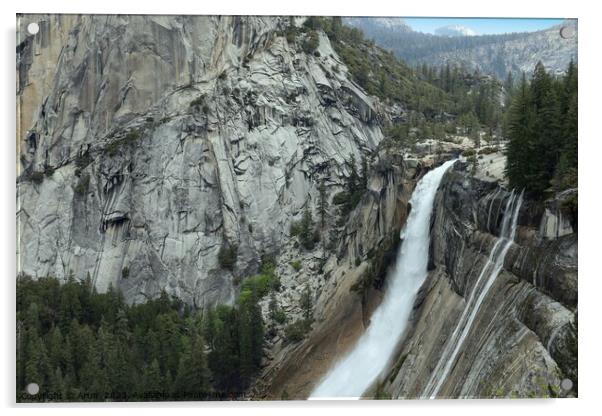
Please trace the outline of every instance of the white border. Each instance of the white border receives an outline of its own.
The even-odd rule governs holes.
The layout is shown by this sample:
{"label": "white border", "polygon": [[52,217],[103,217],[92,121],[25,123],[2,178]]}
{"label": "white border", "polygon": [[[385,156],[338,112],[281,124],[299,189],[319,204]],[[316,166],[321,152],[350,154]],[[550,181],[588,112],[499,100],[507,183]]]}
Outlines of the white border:
{"label": "white border", "polygon": [[241,415],[263,414],[298,415],[343,411],[351,415],[364,415],[371,411],[386,414],[418,413],[422,416],[455,413],[494,416],[528,412],[532,414],[571,415],[592,413],[600,404],[600,358],[601,334],[599,299],[602,294],[600,266],[600,221],[599,217],[601,180],[598,167],[602,165],[600,106],[602,95],[600,90],[601,64],[599,55],[602,17],[593,2],[507,0],[495,2],[455,0],[443,1],[399,1],[373,0],[361,2],[312,0],[293,1],[255,0],[246,1],[221,0],[217,2],[195,1],[145,1],[103,0],[99,2],[79,2],[64,0],[27,0],[18,4],[15,0],[2,2],[3,63],[1,67],[4,97],[0,100],[0,112],[4,134],[2,140],[0,194],[3,199],[1,263],[3,267],[3,340],[0,344],[3,362],[0,383],[1,402],[12,414],[24,410],[28,413],[42,410],[48,414],[81,414],[80,405],[56,405],[37,407],[14,405],[14,347],[15,217],[15,13],[108,13],[159,14],[284,14],[402,16],[511,17],[579,17],[580,132],[579,145],[580,216],[579,305],[579,376],[580,398],[571,400],[460,401],[339,402],[168,403],[87,405],[85,412],[89,414],[105,414],[107,409],[116,415],[131,413],[134,407],[142,406],[145,413],[163,415],[173,407],[177,413],[212,414],[216,412]]}

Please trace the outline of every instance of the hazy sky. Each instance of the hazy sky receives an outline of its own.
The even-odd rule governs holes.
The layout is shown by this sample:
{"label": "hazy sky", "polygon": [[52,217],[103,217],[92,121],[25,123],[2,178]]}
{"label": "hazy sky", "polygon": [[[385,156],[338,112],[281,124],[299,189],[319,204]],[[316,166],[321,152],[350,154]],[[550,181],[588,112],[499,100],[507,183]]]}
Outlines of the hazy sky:
{"label": "hazy sky", "polygon": [[434,33],[435,29],[444,26],[457,24],[468,27],[473,30],[478,34],[494,34],[515,32],[534,31],[548,28],[555,25],[560,24],[563,20],[562,18],[556,19],[544,18],[546,19],[523,18],[519,19],[515,18],[404,18],[407,24],[414,30],[426,33]]}

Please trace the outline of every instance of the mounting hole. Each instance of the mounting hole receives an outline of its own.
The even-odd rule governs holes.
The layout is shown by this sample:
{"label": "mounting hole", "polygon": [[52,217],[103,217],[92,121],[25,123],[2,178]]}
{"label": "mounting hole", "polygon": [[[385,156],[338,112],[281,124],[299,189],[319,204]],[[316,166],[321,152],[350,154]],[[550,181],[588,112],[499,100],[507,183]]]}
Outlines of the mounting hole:
{"label": "mounting hole", "polygon": [[573,387],[573,382],[569,379],[566,378],[562,380],[560,384],[561,389],[565,391],[570,391]]}
{"label": "mounting hole", "polygon": [[33,23],[28,24],[27,29],[28,33],[32,35],[34,35],[38,33],[40,29],[39,25],[37,23],[33,22]]}
{"label": "mounting hole", "polygon": [[38,394],[40,389],[38,384],[36,383],[29,383],[26,387],[26,392],[30,395],[36,395]]}
{"label": "mounting hole", "polygon": [[570,39],[574,37],[575,35],[575,31],[573,27],[567,26],[563,26],[560,30],[560,36],[564,39]]}

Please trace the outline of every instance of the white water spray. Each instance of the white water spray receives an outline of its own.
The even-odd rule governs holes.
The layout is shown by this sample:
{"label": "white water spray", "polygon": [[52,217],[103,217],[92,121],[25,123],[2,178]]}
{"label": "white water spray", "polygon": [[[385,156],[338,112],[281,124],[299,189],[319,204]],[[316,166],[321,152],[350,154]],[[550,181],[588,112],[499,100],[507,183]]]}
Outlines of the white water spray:
{"label": "white water spray", "polygon": [[517,197],[513,191],[507,200],[500,233],[500,237],[496,242],[469,296],[465,307],[453,333],[447,342],[436,366],[424,390],[423,397],[436,398],[455,363],[464,342],[471,329],[482,303],[503,267],[504,260],[509,249],[513,243],[516,231],[517,221],[523,197],[522,193]]}
{"label": "white water spray", "polygon": [[446,162],[441,166],[427,173],[418,183],[411,197],[411,211],[402,234],[403,240],[394,270],[388,280],[385,297],[373,314],[369,326],[353,348],[326,376],[312,393],[309,399],[359,398],[372,384],[385,368],[405,330],[416,295],[427,275],[427,266],[430,238],[429,232],[431,215],[436,192],[443,175],[456,160]]}

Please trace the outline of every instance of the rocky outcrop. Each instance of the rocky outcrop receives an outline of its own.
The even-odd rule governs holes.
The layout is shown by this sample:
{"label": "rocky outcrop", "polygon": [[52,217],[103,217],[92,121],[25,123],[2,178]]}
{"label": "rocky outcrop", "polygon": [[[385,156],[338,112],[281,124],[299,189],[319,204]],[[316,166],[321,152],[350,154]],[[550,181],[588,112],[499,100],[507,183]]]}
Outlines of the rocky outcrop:
{"label": "rocky outcrop", "polygon": [[[575,326],[577,302],[577,234],[572,232],[548,233],[546,226],[551,216],[560,217],[559,205],[555,199],[542,205],[526,199],[520,211],[516,241],[507,252],[503,268],[486,294],[467,335],[437,397],[537,397],[576,394],[561,390],[560,381],[566,377],[576,383],[576,351]],[[498,238],[502,219],[510,193],[493,182],[484,181],[471,177],[465,164],[457,163],[455,169],[448,172],[441,185],[436,199],[431,232],[430,272],[415,304],[410,328],[388,374],[383,375],[382,387],[395,398],[425,397],[425,387],[446,345],[450,341],[480,274]],[[560,229],[570,230],[568,224]]]}
{"label": "rocky outcrop", "polygon": [[[101,292],[111,284],[121,288],[127,300],[134,303],[157,295],[163,290],[199,307],[233,301],[237,280],[256,271],[262,253],[276,254],[289,243],[289,224],[300,217],[304,205],[316,208],[319,184],[324,181],[329,198],[343,187],[352,155],[357,160],[378,144],[383,136],[376,122],[379,105],[348,79],[347,70],[322,33],[315,55],[307,54],[281,34],[290,19],[274,17],[159,16],[84,16],[32,15],[19,17],[18,74],[18,144],[20,148],[18,191],[18,271],[36,277],[51,275],[64,279],[71,275],[83,280],[88,274]],[[234,267],[226,268],[218,260],[221,246],[237,247]],[[37,36],[26,35],[25,28],[30,21],[39,22],[42,29]]]}

